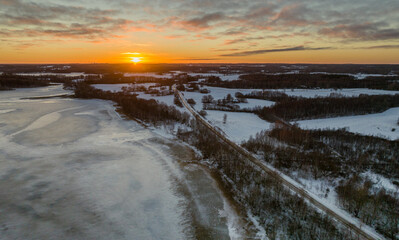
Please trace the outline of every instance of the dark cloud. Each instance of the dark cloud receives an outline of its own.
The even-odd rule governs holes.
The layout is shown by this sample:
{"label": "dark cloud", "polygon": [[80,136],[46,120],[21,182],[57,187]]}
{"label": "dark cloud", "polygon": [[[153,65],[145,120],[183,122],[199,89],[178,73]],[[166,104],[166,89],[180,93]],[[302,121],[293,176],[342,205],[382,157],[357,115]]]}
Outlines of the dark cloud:
{"label": "dark cloud", "polygon": [[193,18],[186,20],[178,21],[177,23],[181,25],[185,28],[190,29],[197,29],[199,30],[209,28],[211,23],[215,22],[220,21],[226,18],[224,14],[219,12],[214,13],[206,14],[204,15],[199,17]]}
{"label": "dark cloud", "polygon": [[399,44],[395,45],[380,45],[365,47],[359,49],[399,49]]}
{"label": "dark cloud", "polygon": [[245,51],[227,54],[220,55],[220,56],[227,57],[238,57],[256,55],[268,53],[279,52],[298,51],[313,50],[320,50],[331,49],[327,47],[321,48],[314,48],[301,46],[297,46],[297,47],[286,48],[272,49],[266,49],[250,51]]}
{"label": "dark cloud", "polygon": [[249,43],[250,41],[257,40],[261,40],[265,38],[263,37],[249,37],[245,38],[241,38],[230,40],[226,40],[224,44],[225,45],[230,45],[240,43]]}
{"label": "dark cloud", "polygon": [[241,49],[235,48],[231,48],[229,49],[213,49],[213,51],[220,52],[231,51],[229,52],[233,51],[237,51]]}
{"label": "dark cloud", "polygon": [[215,60],[219,60],[219,58],[184,58],[180,59],[176,59],[174,60],[181,61],[206,61]]}
{"label": "dark cloud", "polygon": [[13,27],[3,28],[1,31],[7,33],[8,37],[23,37],[27,36],[32,37],[52,36],[59,37],[90,39],[105,39],[117,36],[117,32],[128,31],[138,24],[131,20],[117,17],[118,11],[114,10],[68,6],[56,4],[48,4],[16,0],[0,0],[3,8],[0,12],[0,25]]}

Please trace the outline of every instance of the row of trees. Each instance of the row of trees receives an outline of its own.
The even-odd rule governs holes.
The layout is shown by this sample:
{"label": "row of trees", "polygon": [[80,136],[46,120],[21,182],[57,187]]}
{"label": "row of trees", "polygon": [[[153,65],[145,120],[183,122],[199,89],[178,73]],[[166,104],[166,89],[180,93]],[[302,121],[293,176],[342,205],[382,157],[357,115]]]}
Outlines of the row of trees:
{"label": "row of trees", "polygon": [[367,78],[360,81],[355,79],[353,76],[332,74],[289,74],[269,75],[257,73],[257,74],[240,75],[240,80],[232,81],[223,81],[213,78],[204,82],[208,85],[220,87],[231,88],[266,89],[293,88],[333,88],[337,89],[344,88],[367,88],[393,90],[399,90],[399,83],[395,81],[392,77],[379,77]]}
{"label": "row of trees", "polygon": [[119,105],[121,109],[127,116],[156,124],[161,122],[165,123],[170,122],[177,122],[186,123],[190,118],[189,114],[181,112],[175,108],[159,102],[153,99],[149,100],[139,98],[134,94],[124,92],[120,93],[115,93],[108,91],[103,91],[95,88],[83,82],[75,83],[75,96],[79,98],[95,98],[107,100],[111,100],[115,102]]}
{"label": "row of trees", "polygon": [[331,97],[303,98],[284,98],[271,107],[265,107],[261,109],[257,109],[256,112],[262,119],[271,114],[276,115],[286,120],[295,120],[319,118],[333,117],[340,116],[379,113],[394,107],[399,107],[399,94],[394,95],[361,95],[357,97],[343,97],[339,98]]}
{"label": "row of trees", "polygon": [[14,88],[23,88],[38,87],[47,86],[51,83],[50,82],[47,78],[35,76],[23,76],[4,73],[0,75],[0,90],[10,90]]}

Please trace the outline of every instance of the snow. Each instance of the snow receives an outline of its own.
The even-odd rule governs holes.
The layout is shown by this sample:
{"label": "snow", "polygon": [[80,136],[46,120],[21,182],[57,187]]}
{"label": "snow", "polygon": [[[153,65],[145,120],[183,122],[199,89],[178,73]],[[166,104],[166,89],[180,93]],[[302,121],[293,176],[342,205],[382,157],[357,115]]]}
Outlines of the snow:
{"label": "snow", "polygon": [[299,188],[305,189],[305,192],[311,197],[315,199],[323,205],[327,207],[339,216],[349,222],[357,226],[363,230],[366,233],[371,236],[375,239],[385,239],[377,233],[374,229],[369,226],[368,226],[363,223],[358,219],[350,215],[349,213],[335,205],[332,201],[331,198],[323,198],[319,197],[319,196],[296,181],[294,180],[290,177],[284,174],[268,164],[264,164],[266,165],[271,169],[275,171],[278,174],[285,180],[291,184],[294,185]]}
{"label": "snow", "polygon": [[230,74],[212,73],[186,73],[190,76],[204,77],[208,77],[212,76],[219,77],[224,81],[231,81],[238,80],[241,74]]}
{"label": "snow", "polygon": [[361,174],[364,177],[366,177],[371,180],[371,181],[375,184],[373,185],[379,189],[383,188],[391,192],[395,193],[399,193],[399,188],[398,186],[393,184],[390,180],[381,175],[369,171]]}
{"label": "snow", "polygon": [[211,93],[210,94],[219,99],[220,98],[224,98],[227,94],[231,94],[234,98],[235,93],[238,92],[243,93],[241,94],[246,94],[250,93],[254,91],[262,91],[262,89],[241,89],[229,88],[213,87],[205,86],[203,87],[211,91]]}
{"label": "snow", "polygon": [[154,99],[158,101],[166,104],[170,106],[177,106],[174,103],[174,95],[158,96],[154,96],[150,94],[138,93],[137,92],[139,98],[146,99]]}
{"label": "snow", "polygon": [[124,87],[135,86],[143,86],[147,88],[151,86],[155,86],[158,84],[156,83],[139,83],[135,84],[92,84],[92,86],[98,89],[105,91],[118,92],[122,91],[123,86]]}
{"label": "snow", "polygon": [[[203,96],[208,95],[212,95],[216,99],[222,99],[228,95],[226,94],[231,94],[234,98],[235,92],[240,92],[244,94],[254,91],[254,89],[231,89],[215,87],[204,87],[212,92],[208,94],[204,94],[197,92],[192,92],[184,91],[183,93],[186,99],[192,98],[197,103],[194,106],[195,109],[200,110],[202,109],[202,100]],[[266,100],[252,99],[247,99],[249,103],[237,103],[241,108],[253,108],[257,106],[263,107],[268,106],[274,105],[274,102]],[[121,91],[122,87],[129,87],[133,84],[92,84],[93,87],[106,91],[118,92]],[[148,94],[138,93],[140,98],[149,99],[154,99],[172,106],[174,105],[173,100],[173,95],[163,96],[155,96]],[[141,83],[139,84],[134,84],[136,86],[143,86],[148,87],[158,85],[155,83]]]}
{"label": "snow", "polygon": [[[248,140],[251,135],[253,136],[260,131],[270,129],[272,124],[261,119],[256,115],[252,113],[238,112],[230,112],[211,110],[207,110],[207,115],[204,117],[207,119],[214,125],[220,128],[224,132],[228,135],[229,139],[237,143],[240,143],[245,140]],[[227,116],[227,120],[225,124],[223,122],[223,117],[225,113]]]}
{"label": "snow", "polygon": [[374,89],[360,88],[347,88],[343,89],[336,89],[338,90],[332,89],[273,89],[268,91],[278,91],[283,92],[289,96],[298,97],[310,98],[323,97],[327,97],[331,95],[329,94],[338,94],[342,95],[346,97],[357,97],[361,94],[372,95],[392,95],[399,94],[399,91],[378,90]]}
{"label": "snow", "polygon": [[[317,179],[309,179],[310,174],[309,176],[303,176],[301,177],[295,176],[295,179],[298,179],[298,183],[299,182],[309,191],[316,195],[317,195],[318,198],[322,199],[326,202],[331,205],[338,205],[337,196],[337,194],[334,189],[335,189],[334,185],[327,180],[322,178],[315,180]],[[293,173],[294,176],[297,173]],[[327,189],[329,189],[328,193]]]}
{"label": "snow", "polygon": [[269,107],[274,105],[275,103],[275,102],[267,100],[255,99],[247,99],[247,103],[240,103],[236,105],[239,105],[241,109],[247,108],[252,109],[256,107]]}
{"label": "snow", "polygon": [[[392,108],[382,113],[362,115],[339,117],[322,119],[306,120],[297,122],[301,128],[308,129],[328,129],[347,128],[349,132],[358,133],[364,135],[368,135],[380,137],[385,138],[391,140],[399,140],[399,126],[397,123],[399,116],[399,107],[396,108]],[[391,130],[396,129],[393,131]]]}
{"label": "snow", "polygon": [[261,225],[259,222],[259,221],[258,217],[256,217],[249,211],[248,210],[247,214],[249,218],[254,225],[258,231],[256,235],[256,239],[263,240],[268,240],[269,238],[267,236],[266,230]]}
{"label": "snow", "polygon": [[[234,97],[236,92],[240,92],[244,94],[250,93],[251,92],[256,90],[258,89],[234,89],[215,87],[211,87],[205,86],[204,88],[210,90],[210,93],[206,94],[204,94],[196,92],[183,92],[184,95],[186,99],[193,98],[196,102],[198,104],[193,107],[199,110],[202,108],[202,103],[201,101],[204,95],[212,95],[215,100],[224,98],[229,94]],[[247,99],[249,103],[240,103],[236,104],[239,105],[241,109],[246,108],[253,108],[257,106],[263,107],[267,106],[271,106],[275,104],[274,102],[266,100],[252,99]]]}
{"label": "snow", "polygon": [[0,114],[4,114],[9,113],[17,110],[15,109],[2,109],[4,110],[0,110]]}

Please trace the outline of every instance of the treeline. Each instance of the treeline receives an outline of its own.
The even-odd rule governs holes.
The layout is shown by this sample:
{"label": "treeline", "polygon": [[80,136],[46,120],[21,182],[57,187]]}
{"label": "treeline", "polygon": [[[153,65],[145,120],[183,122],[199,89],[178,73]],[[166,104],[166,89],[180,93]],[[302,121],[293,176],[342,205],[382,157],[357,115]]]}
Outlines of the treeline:
{"label": "treeline", "polygon": [[257,168],[229,146],[222,142],[207,128],[200,123],[193,120],[190,125],[193,131],[178,134],[179,138],[198,148],[202,153],[204,157],[211,166],[222,179],[222,183],[225,189],[228,189],[238,203],[245,209],[249,209],[252,214],[257,217],[261,226],[265,228],[267,235],[269,239],[353,239],[357,236],[350,236],[345,230],[337,228],[335,223],[325,215],[308,206],[306,202],[286,189],[279,183]]}
{"label": "treeline", "polygon": [[288,121],[295,120],[309,119],[342,116],[378,113],[382,112],[394,107],[399,107],[399,94],[394,95],[361,95],[357,97],[342,97],[338,98],[332,97],[302,98],[282,98],[274,105],[270,107],[266,107],[256,110],[256,114],[265,119],[268,115],[273,114],[278,116]]}
{"label": "treeline", "polygon": [[176,83],[180,84],[184,84],[188,83],[199,80],[195,77],[183,74],[176,76],[172,79],[165,76],[165,78],[161,78],[149,76],[126,76],[122,73],[108,73],[101,75],[95,75],[91,76],[89,75],[85,77],[85,81],[89,84],[113,84],[136,83],[157,83],[163,86],[170,86]]}
{"label": "treeline", "polygon": [[0,90],[10,90],[14,88],[26,88],[37,87],[48,86],[51,82],[46,78],[34,76],[23,76],[4,73],[0,75]]}
{"label": "treeline", "polygon": [[190,118],[189,114],[181,112],[175,108],[159,102],[153,99],[149,100],[137,98],[137,95],[132,94],[128,93],[115,93],[108,91],[103,91],[95,88],[84,82],[80,82],[75,84],[75,97],[82,98],[95,98],[107,100],[111,100],[117,103],[120,107],[124,114],[125,114],[129,117],[156,124],[160,122],[168,123],[169,122],[179,122],[184,123],[188,122]]}
{"label": "treeline", "polygon": [[233,88],[256,89],[277,89],[286,88],[290,89],[295,88],[307,89],[320,88],[331,88],[335,89],[348,88],[366,88],[392,90],[399,90],[399,83],[389,78],[380,77],[368,78],[361,80],[357,80],[352,76],[347,75],[325,74],[285,74],[275,75],[261,74],[256,74],[240,75],[240,80],[232,81],[224,81],[212,79],[212,81],[205,81],[205,84],[216,87]]}
{"label": "treeline", "polygon": [[252,92],[245,94],[239,93],[241,92],[236,92],[235,96],[237,97],[235,98],[244,99],[248,98],[251,99],[259,99],[273,101],[277,102],[285,100],[290,98],[294,99],[296,98],[292,97],[289,96],[285,93],[281,91],[252,91]]}
{"label": "treeline", "polygon": [[390,179],[399,177],[399,141],[391,141],[368,136],[363,136],[347,132],[343,129],[335,131],[329,130],[303,130],[296,127],[290,128],[274,128],[270,133],[262,132],[251,138],[242,145],[248,150],[263,155],[265,160],[281,171],[288,173],[296,172],[300,175],[310,177],[314,179],[343,179],[335,189],[340,200],[340,204],[352,214],[371,226],[388,238],[393,239],[399,234],[398,223],[399,209],[399,196],[394,197],[392,193],[388,193],[384,190],[371,191],[371,185],[352,178],[350,176],[358,177],[359,173],[368,172],[376,173]]}

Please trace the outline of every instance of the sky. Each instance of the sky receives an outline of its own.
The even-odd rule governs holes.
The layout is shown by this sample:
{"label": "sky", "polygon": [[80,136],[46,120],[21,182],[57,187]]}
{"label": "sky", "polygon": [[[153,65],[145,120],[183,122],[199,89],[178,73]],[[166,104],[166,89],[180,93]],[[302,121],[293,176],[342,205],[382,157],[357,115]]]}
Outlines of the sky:
{"label": "sky", "polygon": [[390,63],[399,64],[399,0],[305,0],[301,1],[283,0],[270,1],[266,0],[98,0],[94,1],[72,0],[0,0],[0,63],[123,63],[132,62],[155,63],[374,63],[381,64]]}

